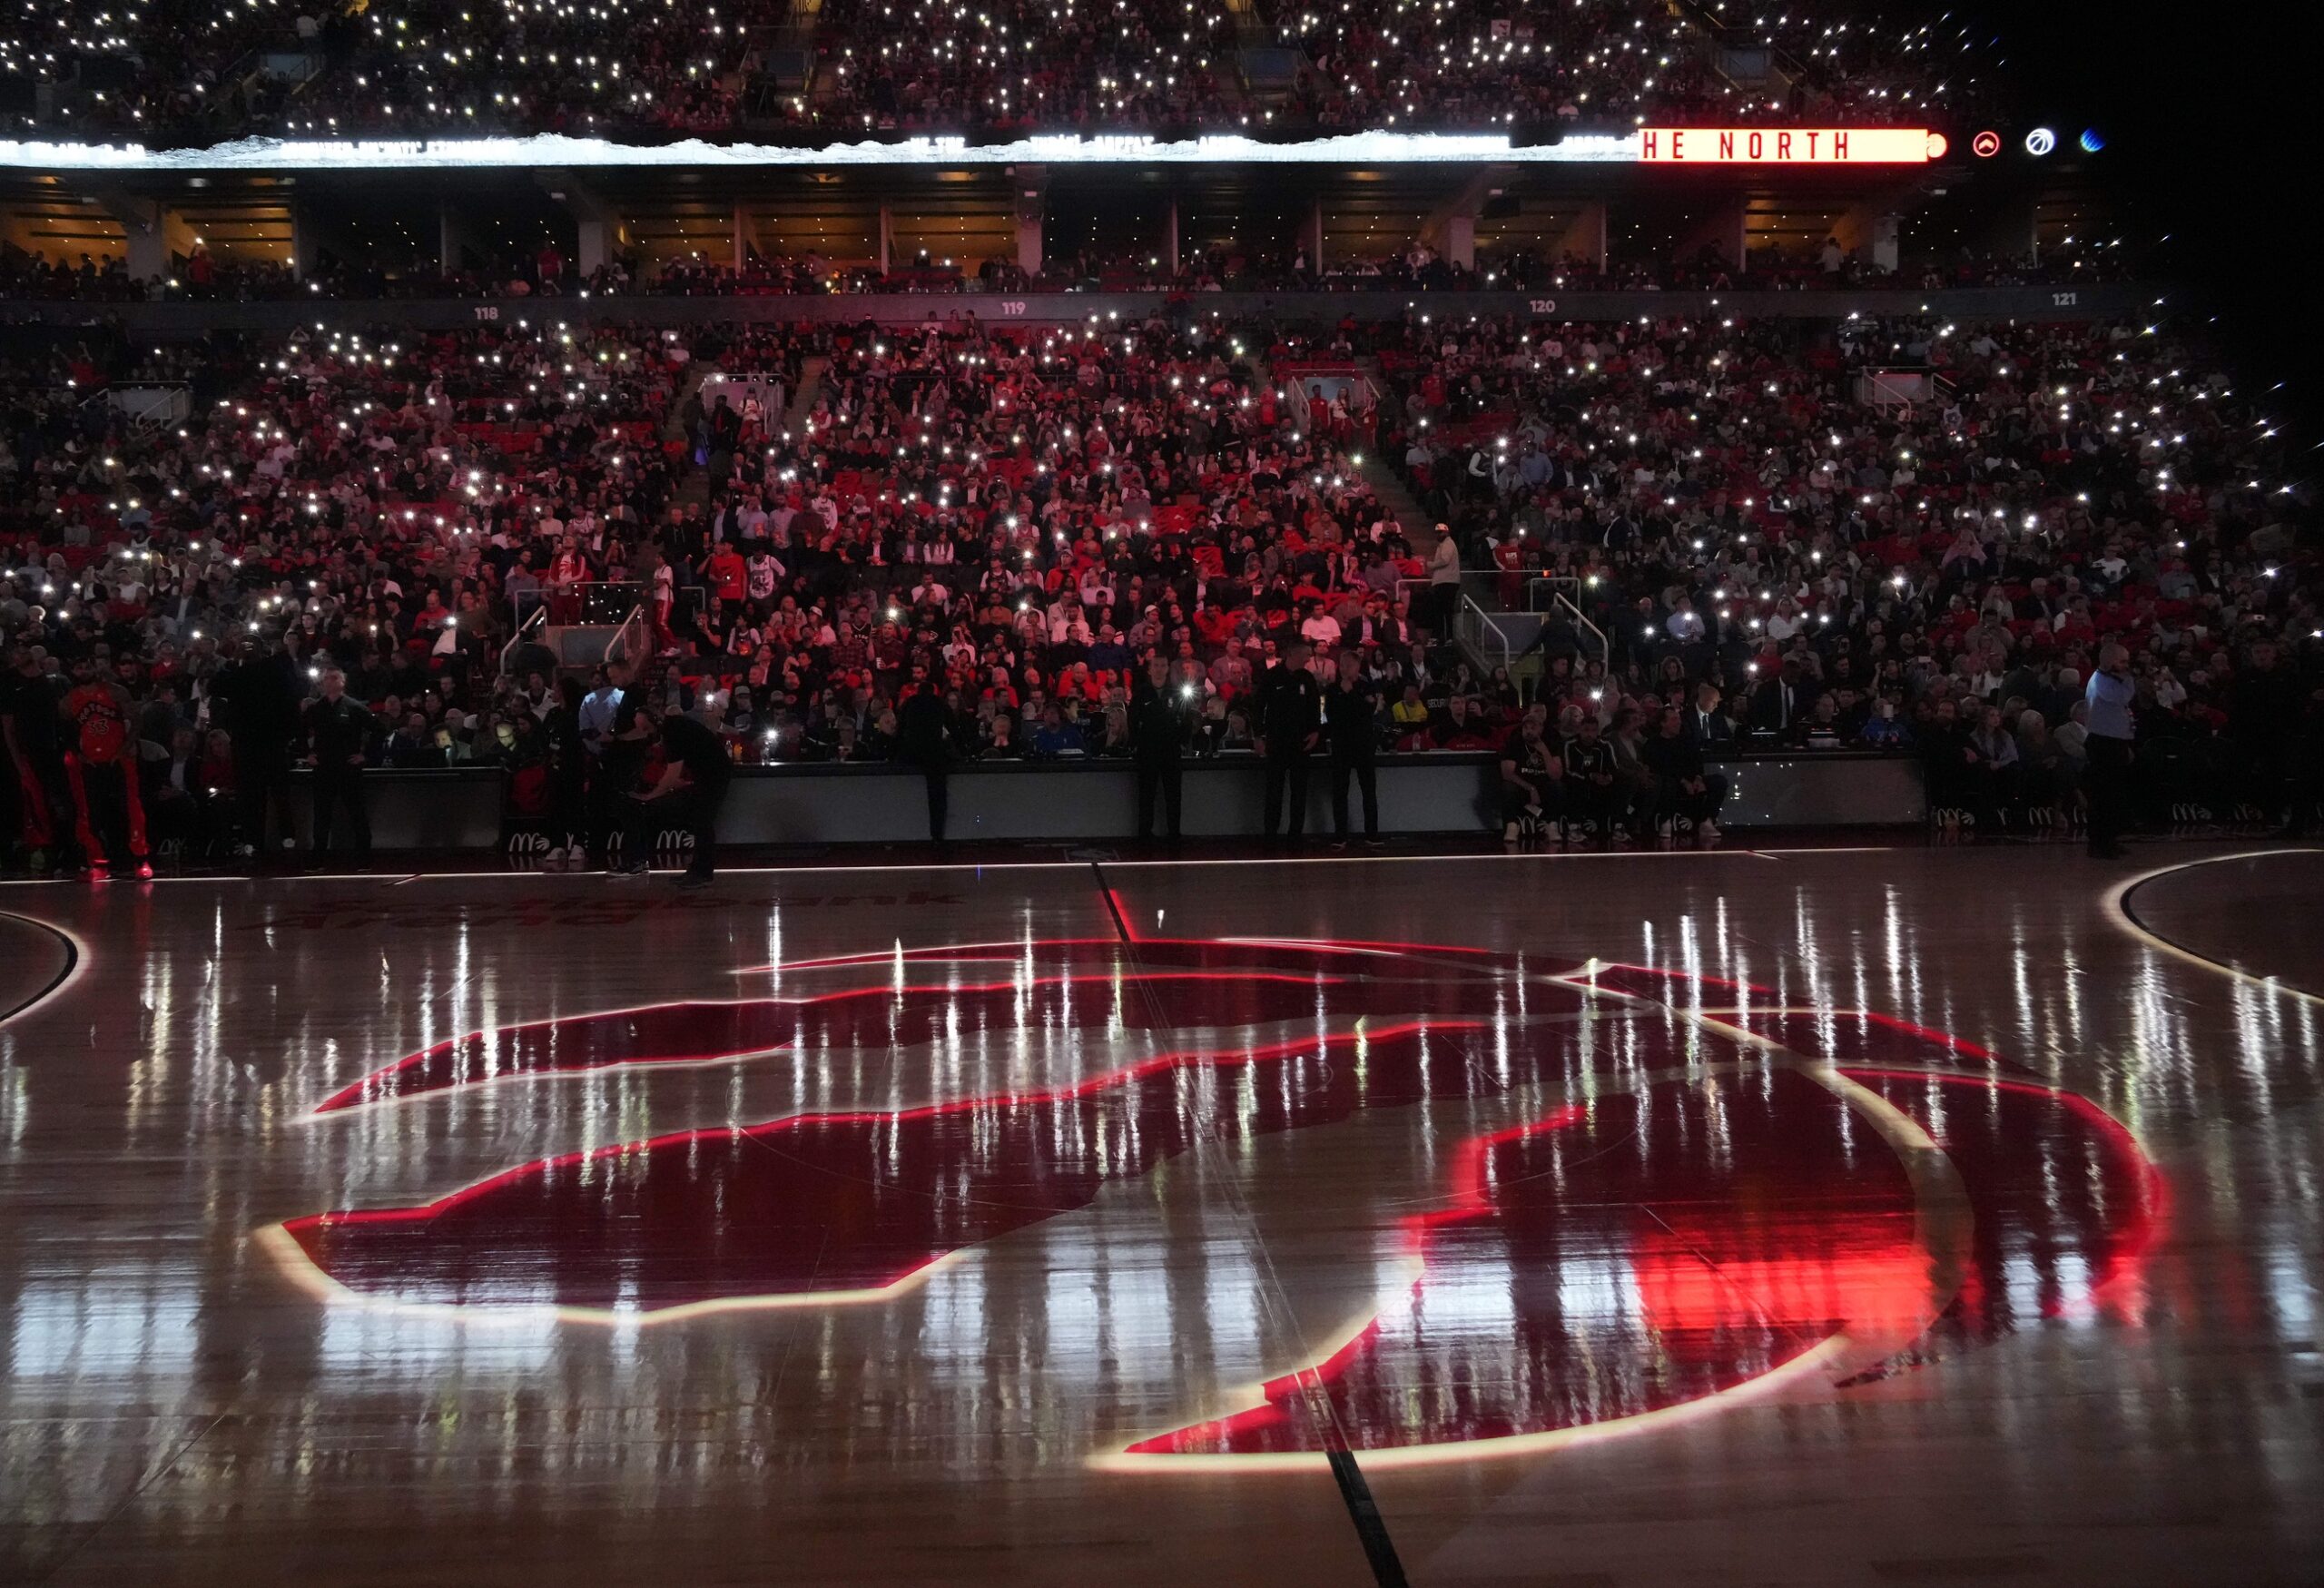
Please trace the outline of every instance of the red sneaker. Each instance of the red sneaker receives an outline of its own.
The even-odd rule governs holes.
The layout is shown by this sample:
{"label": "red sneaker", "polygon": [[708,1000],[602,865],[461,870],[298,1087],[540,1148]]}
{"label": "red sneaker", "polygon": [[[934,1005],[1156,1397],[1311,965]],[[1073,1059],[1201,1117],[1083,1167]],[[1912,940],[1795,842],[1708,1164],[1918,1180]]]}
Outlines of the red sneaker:
{"label": "red sneaker", "polygon": [[150,862],[141,861],[136,869],[136,874],[140,881],[149,881],[153,879],[154,873]]}

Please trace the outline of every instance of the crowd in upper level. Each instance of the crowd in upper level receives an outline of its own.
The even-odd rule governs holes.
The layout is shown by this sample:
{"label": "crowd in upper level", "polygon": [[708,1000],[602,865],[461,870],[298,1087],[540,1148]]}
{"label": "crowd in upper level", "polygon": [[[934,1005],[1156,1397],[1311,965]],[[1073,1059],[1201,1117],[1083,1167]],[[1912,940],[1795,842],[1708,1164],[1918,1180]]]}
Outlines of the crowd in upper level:
{"label": "crowd in upper level", "polygon": [[[12,401],[0,446],[12,745],[62,745],[59,698],[98,682],[132,705],[147,776],[196,802],[236,784],[236,736],[287,731],[248,715],[235,669],[274,668],[296,703],[337,673],[370,714],[372,764],[504,764],[546,803],[587,786],[591,701],[644,690],[724,735],[738,759],[873,759],[895,752],[897,706],[918,691],[946,697],[968,754],[1004,757],[1128,754],[1130,688],[1152,656],[1196,704],[1196,749],[1234,755],[1259,735],[1252,701],[1293,656],[1345,653],[1379,694],[1381,748],[1499,750],[1531,766],[1586,736],[1635,752],[1669,710],[1716,715],[1726,741],[1912,751],[1959,808],[2072,800],[2081,686],[2104,641],[2130,646],[2156,774],[2222,777],[2254,803],[2282,804],[2317,744],[2323,577],[2263,408],[2147,325],[1847,323],[1837,338],[1792,322],[1441,321],[1417,311],[1402,322],[1298,333],[1186,314],[1059,329],[987,326],[958,311],[915,326],[749,326],[663,333],[548,319],[399,339],[327,330],[162,350],[69,345],[0,372]],[[562,675],[532,626],[624,622],[620,676]],[[189,412],[138,420],[108,399],[114,378],[161,360],[191,380]],[[1549,614],[1538,626],[1474,628],[1450,645],[1462,594],[1488,611]],[[1400,517],[1382,500],[1385,469],[1421,507]]]}
{"label": "crowd in upper level", "polygon": [[1616,132],[1648,123],[1905,123],[1950,126],[1974,106],[1982,39],[1959,24],[1855,24],[1817,6],[1788,5],[1745,17],[1740,4],[1679,10],[1638,0],[1528,0],[1492,6],[1452,0],[1283,0],[1237,10],[1178,0],[1020,0],[973,7],[941,0],[835,0],[803,10],[775,0],[680,7],[666,0],[510,0],[493,7],[445,0],[379,0],[340,5],[268,0],[223,8],[177,0],[69,0],[0,25],[0,123],[15,130],[202,143],[254,134],[303,137],[555,133],[620,138],[797,136],[842,141],[893,133],[1152,130],[1336,133],[1369,129],[1492,130],[1521,125]]}
{"label": "crowd in upper level", "polygon": [[1064,291],[1201,293],[1222,291],[1505,291],[1546,292],[1977,287],[2098,282],[2132,279],[2128,255],[2102,242],[2017,258],[1965,249],[1885,271],[1833,238],[1811,247],[1755,249],[1739,268],[1711,248],[1679,260],[1594,260],[1520,245],[1479,247],[1472,264],[1458,265],[1416,238],[1392,252],[1352,252],[1315,268],[1301,246],[1196,250],[1169,266],[1152,251],[1061,250],[1031,272],[1003,258],[899,257],[887,271],[822,257],[752,254],[741,268],[696,255],[652,260],[623,254],[584,274],[555,242],[500,254],[489,267],[449,271],[419,266],[389,271],[379,260],[342,260],[327,252],[302,273],[266,257],[221,260],[201,246],[173,261],[167,276],[138,279],[121,258],[50,256],[0,246],[0,299],[104,303],[453,297],[603,300],[626,296],[774,297],[882,293],[1012,295]]}

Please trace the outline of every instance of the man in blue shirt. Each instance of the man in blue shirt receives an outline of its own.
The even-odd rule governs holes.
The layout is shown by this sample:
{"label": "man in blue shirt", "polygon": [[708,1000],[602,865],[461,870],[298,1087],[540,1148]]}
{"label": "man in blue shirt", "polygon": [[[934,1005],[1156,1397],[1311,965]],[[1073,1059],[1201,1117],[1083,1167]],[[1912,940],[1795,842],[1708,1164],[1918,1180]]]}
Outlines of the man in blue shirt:
{"label": "man in blue shirt", "polygon": [[2084,787],[2089,805],[2089,853],[2095,858],[2118,858],[2126,853],[2120,842],[2128,799],[2134,726],[2132,711],[2135,690],[2129,673],[2129,652],[2120,644],[2107,644],[2101,648],[2098,667],[2086,685],[2086,765]]}

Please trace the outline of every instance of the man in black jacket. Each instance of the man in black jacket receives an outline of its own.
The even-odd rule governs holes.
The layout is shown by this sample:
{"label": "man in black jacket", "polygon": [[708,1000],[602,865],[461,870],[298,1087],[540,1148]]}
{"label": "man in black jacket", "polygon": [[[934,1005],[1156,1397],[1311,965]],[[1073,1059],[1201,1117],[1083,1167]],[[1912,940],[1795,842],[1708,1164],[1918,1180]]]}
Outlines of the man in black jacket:
{"label": "man in black jacket", "polygon": [[1272,839],[1282,830],[1285,797],[1288,794],[1288,835],[1295,843],[1304,833],[1308,774],[1308,757],[1321,733],[1322,688],[1309,667],[1310,646],[1296,640],[1285,648],[1282,662],[1259,680],[1256,745],[1265,761],[1264,800],[1265,834]]}
{"label": "man in black jacket", "polygon": [[345,675],[335,667],[322,674],[320,697],[309,705],[304,715],[306,735],[313,764],[311,860],[330,848],[336,813],[343,807],[352,844],[352,861],[359,866],[368,862],[371,838],[361,780],[367,746],[376,728],[372,715],[365,706],[345,695]]}
{"label": "man in black jacket", "polygon": [[1702,756],[1720,754],[1733,742],[1733,725],[1721,708],[1721,695],[1717,686],[1706,680],[1697,686],[1694,704],[1682,712],[1683,735]]}
{"label": "man in black jacket", "polygon": [[1612,747],[1603,739],[1602,725],[1594,715],[1582,715],[1574,734],[1563,740],[1559,753],[1565,773],[1569,820],[1577,819],[1595,826],[1600,838],[1610,839],[1624,802],[1619,789]]}
{"label": "man in black jacket", "polygon": [[[1667,707],[1661,712],[1657,734],[1643,745],[1640,756],[1656,779],[1656,808],[1695,824],[1698,834],[1705,838],[1717,837],[1716,815],[1728,789],[1726,776],[1707,770],[1702,746],[1688,730],[1679,707]],[[1716,693],[1705,685],[1705,689],[1715,702]]]}
{"label": "man in black jacket", "polygon": [[1794,660],[1785,659],[1776,677],[1763,680],[1754,696],[1754,727],[1759,731],[1772,733],[1787,743],[1802,737],[1817,692]]}
{"label": "man in black jacket", "polygon": [[1137,781],[1139,841],[1152,837],[1157,797],[1164,807],[1167,839],[1175,844],[1181,837],[1183,758],[1201,703],[1194,682],[1172,683],[1168,660],[1157,651],[1148,656],[1146,672],[1133,687],[1130,708],[1130,735]]}
{"label": "man in black jacket", "polygon": [[2272,820],[2283,812],[2299,748],[2309,693],[2294,667],[2283,660],[2278,645],[2262,639],[2251,645],[2248,665],[2236,675],[2230,695],[2226,734],[2240,753],[2244,785],[2238,792]]}
{"label": "man in black jacket", "polygon": [[1361,791],[1366,843],[1377,845],[1379,831],[1376,761],[1381,701],[1376,685],[1362,676],[1357,654],[1353,650],[1341,650],[1336,660],[1336,678],[1324,690],[1323,705],[1325,736],[1329,746],[1335,840],[1344,848],[1349,839],[1349,784],[1352,777]]}
{"label": "man in black jacket", "polygon": [[[954,711],[944,696],[924,675],[918,680],[916,690],[899,706],[898,715],[896,760],[917,767],[922,774],[926,787],[931,840],[944,843],[949,800],[948,772],[958,735]],[[914,670],[925,675],[925,666]]]}
{"label": "man in black jacket", "polygon": [[727,747],[719,735],[690,716],[665,710],[660,701],[642,701],[638,710],[639,725],[658,733],[665,765],[655,785],[632,802],[618,875],[645,875],[659,833],[674,826],[687,830],[693,841],[692,860],[680,886],[707,886],[714,870],[716,820],[733,774]]}
{"label": "man in black jacket", "polygon": [[213,700],[224,707],[233,754],[243,853],[262,863],[274,853],[268,843],[268,814],[271,804],[279,818],[286,845],[290,838],[287,792],[291,744],[300,732],[300,702],[303,692],[297,676],[295,658],[283,645],[262,646],[257,638],[245,639],[238,658],[220,672],[213,688]]}

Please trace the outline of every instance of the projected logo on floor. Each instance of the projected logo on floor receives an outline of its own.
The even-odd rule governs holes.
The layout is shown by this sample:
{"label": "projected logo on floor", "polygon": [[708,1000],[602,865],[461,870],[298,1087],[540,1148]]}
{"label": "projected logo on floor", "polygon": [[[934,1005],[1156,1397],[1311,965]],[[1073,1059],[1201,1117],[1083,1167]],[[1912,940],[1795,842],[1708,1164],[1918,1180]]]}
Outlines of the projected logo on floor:
{"label": "projected logo on floor", "polygon": [[423,1205],[313,1213],[262,1233],[286,1270],[332,1302],[489,1319],[541,1317],[644,1327],[724,1310],[885,1305],[1001,1238],[1080,1210],[1177,1157],[1397,1110],[1493,1100],[1525,1123],[1443,1143],[1433,1206],[1384,1214],[1354,1261],[1390,1277],[1374,1303],[1314,1359],[1092,1458],[1139,1472],[1319,1465],[1343,1445],[1375,1466],[1541,1450],[1698,1417],[1810,1380],[1846,1384],[2053,1314],[2134,1302],[2140,1260],[2163,1217],[2163,1185],[2126,1129],[2093,1105],[1969,1044],[1877,1015],[1774,1008],[1763,990],[1620,966],[1547,974],[1506,957],[1452,948],[1365,942],[1088,939],[925,948],[783,964],[782,985],[808,992],[592,1013],[472,1034],[409,1055],[321,1101],[316,1122],[634,1068],[780,1063],[786,1056],[943,1051],[974,1034],[1039,1032],[1122,1062],[1074,1079],[880,1111],[800,1113],[740,1128],[703,1128],[523,1164]]}

